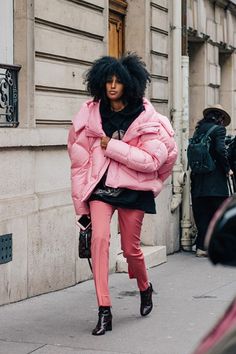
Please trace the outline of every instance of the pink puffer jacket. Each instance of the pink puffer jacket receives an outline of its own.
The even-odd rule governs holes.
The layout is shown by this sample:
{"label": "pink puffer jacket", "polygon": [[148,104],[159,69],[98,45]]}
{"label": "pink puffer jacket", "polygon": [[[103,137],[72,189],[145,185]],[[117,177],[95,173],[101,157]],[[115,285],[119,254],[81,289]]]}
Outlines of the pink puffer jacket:
{"label": "pink puffer jacket", "polygon": [[172,169],[177,157],[177,147],[174,138],[174,132],[168,119],[157,112],[148,100],[144,99],[144,106],[145,110],[139,115],[129,127],[122,140],[111,139],[108,144],[106,150],[103,150],[100,145],[100,138],[105,135],[102,126],[101,118],[99,110],[99,102],[88,101],[84,103],[81,109],[74,119],[72,128],[70,130],[68,140],[68,150],[71,162],[72,196],[76,213],[77,215],[88,214],[89,210],[87,200],[107,169],[106,185],[114,188],[123,187],[135,190],[152,191],[156,197],[162,189],[163,182],[171,173]]}

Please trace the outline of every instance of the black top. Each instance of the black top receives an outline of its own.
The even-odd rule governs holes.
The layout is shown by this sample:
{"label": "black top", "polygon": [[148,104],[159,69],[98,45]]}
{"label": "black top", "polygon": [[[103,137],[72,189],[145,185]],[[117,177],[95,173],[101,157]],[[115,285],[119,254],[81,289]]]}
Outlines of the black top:
{"label": "black top", "polygon": [[[227,157],[227,153],[225,145],[225,140],[226,130],[224,126],[218,125],[210,134],[211,140],[209,152],[214,160],[216,165],[216,167],[213,171],[206,174],[195,174],[191,171],[191,193],[193,198],[209,196],[224,197],[228,196],[227,175],[230,169],[229,162]],[[199,134],[207,132],[214,124],[209,122],[203,122],[197,130]]]}
{"label": "black top", "polygon": [[[110,204],[116,207],[141,210],[147,213],[155,214],[156,212],[154,196],[152,191],[139,191],[123,188],[110,188],[105,186],[106,172],[95,188],[88,201],[95,200],[100,200]],[[102,101],[100,102],[100,112],[102,120],[102,126],[105,133],[108,137],[121,140],[127,130],[131,124],[140,114],[144,109],[142,102],[134,107],[130,106],[127,106],[122,110],[118,112],[112,111],[109,105]]]}

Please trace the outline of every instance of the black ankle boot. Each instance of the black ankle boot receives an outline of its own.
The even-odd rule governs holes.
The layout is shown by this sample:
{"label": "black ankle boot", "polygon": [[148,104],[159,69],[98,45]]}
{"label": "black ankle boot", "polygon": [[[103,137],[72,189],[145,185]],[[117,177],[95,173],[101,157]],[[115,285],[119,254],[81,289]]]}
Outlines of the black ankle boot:
{"label": "black ankle boot", "polygon": [[149,283],[149,287],[144,291],[140,291],[141,300],[140,313],[142,316],[146,316],[147,315],[152,311],[153,305],[152,300],[152,296],[153,288],[151,283]]}
{"label": "black ankle boot", "polygon": [[103,306],[99,307],[98,320],[98,322],[96,326],[92,332],[93,335],[104,335],[106,331],[111,331],[112,329],[112,316],[111,312],[110,307],[101,307]]}

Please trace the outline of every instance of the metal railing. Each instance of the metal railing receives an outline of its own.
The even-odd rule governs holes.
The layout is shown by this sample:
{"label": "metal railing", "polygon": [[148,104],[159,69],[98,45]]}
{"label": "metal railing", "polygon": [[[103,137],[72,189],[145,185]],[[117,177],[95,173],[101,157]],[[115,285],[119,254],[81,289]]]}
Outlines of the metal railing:
{"label": "metal railing", "polygon": [[18,73],[21,67],[22,66],[16,65],[12,65],[0,64],[0,127],[17,127],[19,123],[18,118]]}

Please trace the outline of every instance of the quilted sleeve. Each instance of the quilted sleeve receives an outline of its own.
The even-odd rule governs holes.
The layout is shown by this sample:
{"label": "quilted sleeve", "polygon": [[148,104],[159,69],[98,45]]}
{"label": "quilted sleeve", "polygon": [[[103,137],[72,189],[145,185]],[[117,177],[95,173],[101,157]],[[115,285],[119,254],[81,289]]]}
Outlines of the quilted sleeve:
{"label": "quilted sleeve", "polygon": [[75,130],[73,125],[69,131],[68,140],[68,152],[71,162],[71,190],[72,198],[76,215],[89,214],[89,207],[87,202],[81,202],[81,192],[82,188],[81,183],[81,177],[79,173],[81,165],[83,164],[83,161],[88,159],[88,154],[85,149],[81,146],[76,139],[76,135]]}
{"label": "quilted sleeve", "polygon": [[138,147],[129,145],[129,144],[119,140],[113,139],[110,140],[105,151],[105,156],[110,158],[122,164],[123,164],[129,168],[139,172],[148,173],[156,171],[164,164],[168,156],[168,152],[166,146],[162,142],[157,139],[153,138],[153,134],[149,134],[149,139],[142,138]]}
{"label": "quilted sleeve", "polygon": [[177,144],[175,142],[174,147],[170,152],[169,151],[168,157],[166,161],[163,165],[159,170],[158,172],[159,174],[159,178],[164,182],[171,174],[175,163],[177,158],[178,152]]}

